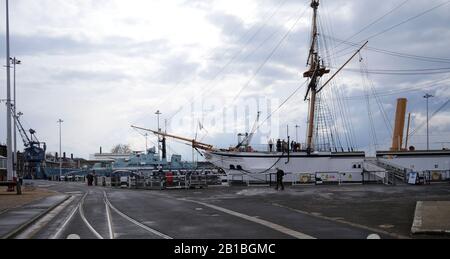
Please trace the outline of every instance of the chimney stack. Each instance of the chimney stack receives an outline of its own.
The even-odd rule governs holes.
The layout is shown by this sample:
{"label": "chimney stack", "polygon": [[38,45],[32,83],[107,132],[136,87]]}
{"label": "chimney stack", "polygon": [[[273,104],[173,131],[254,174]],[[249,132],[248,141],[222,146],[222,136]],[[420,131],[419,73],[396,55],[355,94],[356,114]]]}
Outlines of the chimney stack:
{"label": "chimney stack", "polygon": [[404,134],[405,120],[407,103],[407,99],[405,98],[399,98],[397,101],[397,106],[395,122],[395,126],[393,135],[392,146],[391,151],[400,151],[402,150],[403,138]]}

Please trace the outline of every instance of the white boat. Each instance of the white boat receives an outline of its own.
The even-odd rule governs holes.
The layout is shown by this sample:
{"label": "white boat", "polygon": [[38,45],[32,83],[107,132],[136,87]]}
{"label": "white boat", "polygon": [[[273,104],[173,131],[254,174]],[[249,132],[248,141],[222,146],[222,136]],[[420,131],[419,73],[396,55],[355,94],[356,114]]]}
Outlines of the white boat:
{"label": "white boat", "polygon": [[266,182],[271,180],[274,181],[277,168],[282,170],[287,174],[283,181],[290,182],[312,182],[317,178],[331,182],[343,182],[362,181],[363,174],[363,165],[365,157],[365,152],[316,152],[309,154],[305,152],[298,152],[289,154],[278,152],[241,152],[219,151],[206,151],[205,156],[206,160],[225,171],[227,175],[231,177],[230,180],[240,181],[251,181],[255,182],[259,181]]}

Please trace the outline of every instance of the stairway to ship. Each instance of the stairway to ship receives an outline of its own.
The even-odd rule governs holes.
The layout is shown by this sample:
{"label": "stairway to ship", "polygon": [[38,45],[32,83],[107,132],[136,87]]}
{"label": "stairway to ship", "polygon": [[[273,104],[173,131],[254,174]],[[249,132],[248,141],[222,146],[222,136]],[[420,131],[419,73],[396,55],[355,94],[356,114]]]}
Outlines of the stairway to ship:
{"label": "stairway to ship", "polygon": [[374,166],[381,168],[385,170],[387,174],[387,178],[388,184],[395,185],[401,185],[406,183],[406,173],[405,168],[401,167],[401,166],[390,163],[383,161],[380,160],[376,158],[372,158],[374,159],[366,159],[366,161],[365,162]]}

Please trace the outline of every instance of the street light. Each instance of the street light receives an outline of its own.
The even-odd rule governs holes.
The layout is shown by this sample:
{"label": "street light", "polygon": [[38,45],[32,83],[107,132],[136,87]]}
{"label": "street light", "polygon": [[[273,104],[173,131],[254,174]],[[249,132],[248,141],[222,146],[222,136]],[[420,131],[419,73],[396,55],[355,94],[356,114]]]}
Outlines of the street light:
{"label": "street light", "polygon": [[60,118],[57,122],[59,125],[59,167],[60,175],[59,179],[61,182],[62,172],[62,161],[61,144],[61,126],[64,121],[61,119]]}
{"label": "street light", "polygon": [[427,93],[424,97],[426,100],[427,117],[427,150],[430,150],[429,141],[429,98],[435,97],[432,95]]}
{"label": "street light", "polygon": [[[12,63],[13,65],[13,89],[14,111],[13,118],[16,118],[17,116],[16,112],[17,108],[16,88],[16,65],[20,65],[21,61],[15,58],[10,58],[11,65]],[[14,119],[14,129],[13,133],[14,149],[14,153],[13,157],[14,161],[13,171],[14,177],[17,177],[17,136],[16,138],[17,126],[16,119]]]}
{"label": "street light", "polygon": [[148,150],[148,133],[145,133],[145,136],[144,134],[146,142],[145,141],[146,150],[145,151],[147,154]]}
{"label": "street light", "polygon": [[158,132],[160,132],[161,131],[160,126],[160,115],[162,115],[162,114],[158,109],[156,113],[155,113],[157,116],[157,124]]}
{"label": "street light", "polygon": [[[158,132],[161,132],[160,125],[160,115],[162,115],[162,114],[158,109],[156,113],[155,113],[157,116],[157,128]],[[158,134],[158,155],[160,155],[160,137]]]}
{"label": "street light", "polygon": [[296,130],[296,141],[298,144],[298,128],[301,126],[297,125],[295,126]]}
{"label": "street light", "polygon": [[6,111],[7,111],[7,165],[7,181],[13,181],[14,179],[13,160],[12,153],[12,142],[11,131],[12,121],[11,123],[12,116],[11,111],[12,107],[11,100],[11,93],[10,70],[10,51],[9,28],[9,2],[10,1],[6,0],[6,64],[7,80],[6,84],[7,92],[6,103],[7,107]]}

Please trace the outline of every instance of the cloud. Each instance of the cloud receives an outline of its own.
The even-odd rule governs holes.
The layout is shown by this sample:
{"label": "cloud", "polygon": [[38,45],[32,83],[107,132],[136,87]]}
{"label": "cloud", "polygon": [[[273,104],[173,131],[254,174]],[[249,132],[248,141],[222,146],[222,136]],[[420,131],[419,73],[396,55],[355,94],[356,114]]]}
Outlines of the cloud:
{"label": "cloud", "polygon": [[[234,144],[236,131],[248,131],[255,119],[257,107],[255,100],[274,102],[274,109],[305,81],[301,74],[307,69],[306,64],[309,46],[311,11],[309,1],[279,0],[173,0],[169,1],[119,0],[84,1],[68,0],[18,0],[11,4],[11,53],[23,61],[17,70],[18,104],[28,125],[38,130],[39,137],[47,142],[50,152],[58,149],[56,119],[64,118],[64,146],[65,152],[87,157],[101,146],[107,149],[115,144],[129,142],[137,149],[143,149],[144,138],[128,127],[133,124],[156,129],[156,119],[154,112],[158,109],[163,112],[163,120],[174,116],[174,121],[169,121],[169,130],[190,137],[195,136],[197,122],[205,117],[205,127],[211,134],[202,133],[206,141],[224,147]],[[416,114],[417,124],[426,112],[423,97],[425,90],[438,97],[431,100],[431,109],[435,110],[449,98],[447,81],[436,82],[446,78],[449,74],[401,76],[371,74],[364,80],[359,73],[344,70],[324,92],[329,98],[329,105],[337,115],[344,104],[355,133],[355,141],[360,148],[371,145],[369,113],[370,108],[379,145],[388,147],[391,133],[387,121],[393,121],[396,98],[405,97],[409,98],[408,111]],[[369,46],[373,49],[362,50],[362,56],[369,70],[380,69],[412,69],[448,67],[450,55],[449,4],[369,40]],[[333,73],[356,50],[334,39],[346,39],[396,6],[400,1],[376,1],[322,0],[319,11],[320,46],[324,57],[329,53],[338,53],[332,59],[324,61],[332,66]],[[303,100],[306,89],[302,89],[273,116],[274,128],[269,127],[273,138],[284,137],[286,125],[300,125],[300,141],[304,141],[308,105]],[[429,2],[410,1],[394,12],[349,40],[359,42],[442,2],[437,0]],[[435,118],[434,133],[447,132],[450,114],[444,112]],[[426,62],[419,57],[406,58],[379,53],[372,48],[439,58]],[[379,96],[366,103],[364,92],[372,85]],[[183,145],[171,145],[186,157],[191,157],[191,150]],[[343,133],[348,131],[342,118],[338,116],[335,125]],[[362,64],[357,57],[347,66],[358,70]],[[5,140],[5,124],[0,125],[0,143]],[[424,136],[416,136],[412,144],[423,145]],[[254,141],[264,141],[267,135],[259,134]],[[270,115],[270,111],[263,110],[262,119]],[[0,37],[4,38],[5,29],[0,27]],[[290,28],[300,16],[298,24],[289,32]],[[0,99],[4,98],[6,90],[2,87]],[[5,86],[5,78],[1,77],[0,85]],[[7,114],[2,104],[0,114]],[[0,49],[5,49],[5,43],[1,40]],[[241,89],[240,99],[233,100]],[[236,118],[226,119],[236,112]],[[438,141],[450,141],[444,137]],[[0,57],[6,58],[3,50]]]}

